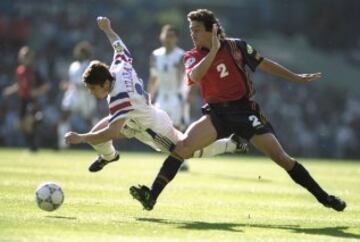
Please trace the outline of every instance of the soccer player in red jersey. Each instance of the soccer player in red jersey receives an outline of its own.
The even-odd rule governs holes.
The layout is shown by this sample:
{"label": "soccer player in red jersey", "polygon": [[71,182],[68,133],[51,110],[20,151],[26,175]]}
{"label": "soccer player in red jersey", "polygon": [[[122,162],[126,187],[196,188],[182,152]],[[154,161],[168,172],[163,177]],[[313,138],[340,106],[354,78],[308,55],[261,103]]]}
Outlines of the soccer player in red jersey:
{"label": "soccer player in red jersey", "polygon": [[179,167],[184,159],[188,158],[194,151],[202,148],[217,139],[228,136],[233,133],[247,140],[285,170],[294,181],[308,190],[323,205],[338,211],[343,211],[347,204],[339,198],[325,192],[301,164],[285,152],[279,142],[271,125],[260,111],[259,105],[251,99],[254,91],[249,75],[249,70],[254,71],[258,69],[272,75],[301,83],[307,83],[321,78],[321,73],[297,74],[270,59],[262,57],[256,50],[243,40],[226,38],[219,21],[211,11],[204,9],[199,9],[188,14],[189,27],[194,48],[184,54],[184,60],[187,81],[190,85],[195,83],[200,85],[203,99],[206,104],[203,108],[203,116],[196,122],[191,125],[186,132],[186,137],[177,144],[175,150],[164,162],[162,167],[151,188],[145,186],[131,187],[130,192],[133,197],[141,202],[145,209],[151,210],[155,204],[158,197],[164,188],[175,176]]}
{"label": "soccer player in red jersey", "polygon": [[19,109],[20,128],[24,135],[31,151],[37,151],[38,147],[36,134],[37,124],[41,117],[41,113],[37,98],[45,93],[49,90],[50,86],[48,83],[44,82],[39,73],[34,66],[34,51],[27,46],[23,46],[19,51],[18,56],[18,60],[19,64],[16,69],[15,78],[16,76],[16,82],[12,85],[6,88],[3,93],[4,96],[8,96],[17,93],[20,99],[20,111]]}

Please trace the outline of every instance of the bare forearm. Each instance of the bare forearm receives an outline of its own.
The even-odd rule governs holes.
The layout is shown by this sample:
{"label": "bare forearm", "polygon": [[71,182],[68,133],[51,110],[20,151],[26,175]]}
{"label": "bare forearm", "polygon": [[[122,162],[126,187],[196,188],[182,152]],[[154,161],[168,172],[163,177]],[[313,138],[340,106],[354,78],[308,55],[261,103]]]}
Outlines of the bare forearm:
{"label": "bare forearm", "polygon": [[160,82],[158,77],[154,76],[149,78],[148,86],[147,90],[148,92],[151,96],[151,98],[153,98],[158,88]]}
{"label": "bare forearm", "polygon": [[115,138],[119,138],[122,136],[121,135],[120,131],[122,126],[125,121],[124,119],[120,119],[116,121],[108,126],[101,129],[102,125],[107,125],[108,121],[104,119],[101,121],[91,130],[96,130],[88,132],[90,133],[80,134],[71,131],[66,133],[64,137],[66,143],[71,144],[88,143],[92,145],[94,145],[106,142]]}
{"label": "bare forearm", "polygon": [[277,76],[288,80],[297,81],[298,79],[297,75],[293,72],[285,67],[269,59],[265,58],[261,63],[259,66],[259,69],[269,74]]}
{"label": "bare forearm", "polygon": [[210,67],[212,63],[215,58],[217,52],[213,51],[210,51],[207,56],[203,59],[196,65],[195,66],[190,73],[190,79],[195,82],[199,82],[204,76]]}
{"label": "bare forearm", "polygon": [[113,139],[114,138],[116,138],[113,131],[108,128],[105,128],[98,131],[86,133],[81,135],[83,139],[83,142],[95,145],[97,144],[106,142]]}
{"label": "bare forearm", "polygon": [[104,30],[103,31],[107,37],[111,45],[112,43],[113,45],[113,42],[121,38],[117,35],[117,33],[111,28]]}

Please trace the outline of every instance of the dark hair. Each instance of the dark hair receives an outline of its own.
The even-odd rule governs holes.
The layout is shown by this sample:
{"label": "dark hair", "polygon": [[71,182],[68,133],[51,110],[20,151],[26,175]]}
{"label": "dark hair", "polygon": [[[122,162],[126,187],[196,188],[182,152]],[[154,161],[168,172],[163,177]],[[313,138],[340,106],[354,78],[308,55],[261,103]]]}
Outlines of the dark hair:
{"label": "dark hair", "polygon": [[95,61],[91,61],[89,65],[84,72],[82,78],[83,76],[83,82],[88,84],[97,85],[103,86],[106,80],[112,81],[115,79],[114,78],[111,74],[107,65],[106,64],[96,60]]}
{"label": "dark hair", "polygon": [[197,10],[189,12],[187,16],[188,21],[196,21],[201,22],[204,24],[205,28],[206,31],[211,32],[213,27],[213,24],[217,24],[218,28],[218,34],[220,38],[220,39],[224,39],[226,35],[223,28],[222,27],[219,20],[217,19],[212,11],[205,9],[197,9]]}
{"label": "dark hair", "polygon": [[178,31],[176,27],[172,25],[168,24],[167,24],[163,26],[161,30],[161,34],[165,34],[163,33],[170,31],[174,32],[177,37],[178,35]]}
{"label": "dark hair", "polygon": [[92,58],[93,54],[93,49],[91,44],[87,41],[79,41],[81,42],[77,43],[73,50],[73,55],[75,59],[82,60],[88,60]]}

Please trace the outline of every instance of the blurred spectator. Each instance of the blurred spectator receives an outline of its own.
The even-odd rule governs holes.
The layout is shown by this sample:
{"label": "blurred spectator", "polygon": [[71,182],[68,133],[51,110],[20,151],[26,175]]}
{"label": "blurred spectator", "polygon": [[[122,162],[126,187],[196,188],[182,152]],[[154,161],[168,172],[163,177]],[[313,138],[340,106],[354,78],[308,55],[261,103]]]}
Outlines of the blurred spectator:
{"label": "blurred spectator", "polygon": [[[65,90],[61,105],[61,118],[59,122],[57,131],[58,137],[58,148],[63,149],[68,147],[64,139],[64,135],[71,130],[81,131],[86,131],[91,128],[96,121],[93,119],[96,109],[97,102],[95,97],[89,92],[82,81],[82,74],[88,66],[93,56],[93,48],[89,42],[85,41],[81,41],[74,46],[73,54],[75,61],[70,64],[68,71],[68,81],[63,81],[62,85]],[[76,129],[75,127],[71,127],[71,120],[72,114],[80,116],[86,127],[81,130]]]}
{"label": "blurred spectator", "polygon": [[5,88],[3,92],[4,97],[17,93],[19,97],[19,106],[18,110],[19,114],[19,127],[26,139],[28,145],[31,151],[37,151],[38,147],[38,125],[42,118],[41,107],[41,96],[49,90],[49,84],[45,82],[36,69],[34,62],[34,52],[29,47],[25,46],[19,50],[18,59],[19,64],[16,70],[16,82],[12,85]]}

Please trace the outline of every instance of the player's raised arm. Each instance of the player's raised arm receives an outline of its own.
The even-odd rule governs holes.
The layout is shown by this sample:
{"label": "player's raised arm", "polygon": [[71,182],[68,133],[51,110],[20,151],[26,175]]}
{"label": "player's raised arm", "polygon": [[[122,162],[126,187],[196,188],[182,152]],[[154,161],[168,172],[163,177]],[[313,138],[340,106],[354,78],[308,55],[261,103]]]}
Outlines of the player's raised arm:
{"label": "player's raised arm", "polygon": [[129,54],[129,52],[127,48],[117,33],[112,29],[110,20],[106,17],[99,16],[98,18],[97,16],[97,23],[99,28],[104,32],[108,39],[110,43],[113,47],[116,52],[121,52],[124,48],[128,53],[126,54]]}
{"label": "player's raised arm", "polygon": [[121,39],[120,38],[114,30],[112,29],[110,20],[106,17],[99,16],[98,18],[97,16],[97,22],[98,26],[106,35],[111,44],[115,41],[119,39]]}

